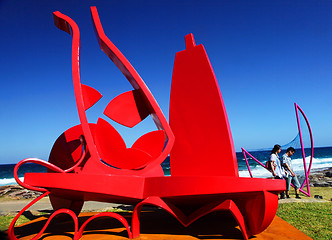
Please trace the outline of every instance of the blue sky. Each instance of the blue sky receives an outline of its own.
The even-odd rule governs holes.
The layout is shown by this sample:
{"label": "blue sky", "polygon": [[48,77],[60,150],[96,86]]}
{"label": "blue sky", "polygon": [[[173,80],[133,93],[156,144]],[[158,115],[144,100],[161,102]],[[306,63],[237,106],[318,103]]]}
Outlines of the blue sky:
{"label": "blue sky", "polygon": [[[0,94],[1,113],[0,122],[0,164],[15,163],[26,157],[38,157],[46,160],[54,142],[63,131],[79,123],[73,91],[71,71],[71,37],[54,26],[52,12],[58,11],[72,18],[79,26],[81,33],[81,82],[98,89],[104,96],[103,100],[88,112],[89,121],[95,122],[111,99],[124,91],[131,90],[131,86],[98,46],[92,26],[89,7],[93,5],[97,7],[105,33],[137,70],[153,94],[167,118],[173,65],[175,53],[184,49],[184,35],[193,33],[197,44],[203,44],[208,54],[220,86],[230,123],[236,150],[272,147],[275,143],[284,144],[292,140],[297,133],[294,102],[298,103],[307,115],[313,130],[315,146],[332,146],[332,94],[332,1],[140,1],[18,1],[2,0],[0,4],[1,53],[0,62],[1,83]],[[132,129],[125,129],[115,124],[129,146],[142,134],[155,128],[149,118]]]}

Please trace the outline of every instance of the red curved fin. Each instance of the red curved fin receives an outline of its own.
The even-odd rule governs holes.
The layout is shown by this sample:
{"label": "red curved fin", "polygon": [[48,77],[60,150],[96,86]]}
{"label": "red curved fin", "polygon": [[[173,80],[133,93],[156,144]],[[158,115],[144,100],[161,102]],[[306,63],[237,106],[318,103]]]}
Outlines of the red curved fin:
{"label": "red curved fin", "polygon": [[89,109],[91,107],[97,102],[99,101],[102,96],[97,90],[89,86],[82,84],[81,85],[83,97],[84,105],[85,110]]}
{"label": "red curved fin", "polygon": [[109,124],[105,119],[99,118],[97,122],[96,130],[95,135],[95,139],[98,151],[102,159],[107,158],[108,152],[112,152],[113,151],[118,152],[122,149],[126,148],[125,142],[124,141],[121,136],[113,126]]}
{"label": "red curved fin", "polygon": [[143,98],[141,94],[136,90],[123,93],[116,97],[109,103],[104,112],[104,114],[110,118],[118,123],[128,127],[132,127],[134,126],[143,120],[149,115],[149,111],[146,106]]}
{"label": "red curved fin", "polygon": [[165,143],[165,132],[162,130],[158,130],[156,131],[150,132],[146,134],[145,134],[138,139],[136,141],[133,145],[132,148],[139,149],[149,154],[154,158],[158,157],[161,153],[164,147]]}
{"label": "red curved fin", "polygon": [[137,169],[145,166],[148,162],[152,160],[152,156],[142,150],[136,149],[127,149],[125,143],[120,135],[113,126],[103,119],[99,118],[97,123],[95,136],[97,149],[103,161],[112,166],[123,169]]}

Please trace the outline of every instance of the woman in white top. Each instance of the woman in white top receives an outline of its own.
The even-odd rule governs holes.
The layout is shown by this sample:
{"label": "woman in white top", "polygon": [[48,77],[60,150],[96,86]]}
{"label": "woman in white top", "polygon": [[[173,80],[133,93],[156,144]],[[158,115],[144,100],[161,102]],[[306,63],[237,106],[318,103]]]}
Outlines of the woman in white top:
{"label": "woman in white top", "polygon": [[281,163],[278,154],[279,153],[281,152],[281,146],[277,144],[275,144],[271,152],[270,159],[269,158],[270,170],[272,171],[272,175],[276,178],[278,179],[282,179],[284,174],[282,172]]}
{"label": "woman in white top", "polygon": [[[275,178],[276,179],[283,179],[284,175],[285,177],[285,172],[283,168],[281,167],[281,163],[278,155],[281,151],[281,146],[277,144],[275,144],[271,152],[270,159],[268,160],[268,164],[269,168],[272,172],[272,174]],[[280,199],[285,199],[285,194],[283,191],[280,195]]]}

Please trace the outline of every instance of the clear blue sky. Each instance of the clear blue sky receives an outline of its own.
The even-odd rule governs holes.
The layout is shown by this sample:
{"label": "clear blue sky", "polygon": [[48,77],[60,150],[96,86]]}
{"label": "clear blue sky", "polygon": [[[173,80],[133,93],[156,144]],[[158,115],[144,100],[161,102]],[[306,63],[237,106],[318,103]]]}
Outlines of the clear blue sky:
{"label": "clear blue sky", "polygon": [[[304,110],[312,126],[315,146],[332,146],[332,134],[332,1],[183,1],[46,1],[0,0],[0,50],[0,77],[1,81],[0,96],[1,111],[0,124],[0,164],[15,163],[26,157],[39,157],[46,160],[54,142],[63,131],[79,123],[74,97],[71,72],[71,37],[54,26],[52,12],[59,11],[75,20],[81,30],[81,81],[99,90],[106,97],[95,108],[88,111],[89,121],[95,122],[108,102],[122,92],[131,90],[131,86],[98,46],[92,26],[89,6],[96,5],[106,34],[135,67],[155,97],[167,118],[168,112],[171,78],[175,53],[184,49],[184,36],[193,32],[197,44],[203,44],[208,54],[220,86],[231,126],[235,147],[238,152],[242,146],[249,149],[272,147],[275,143],[286,144],[297,134],[297,128],[294,107],[294,101]],[[116,126],[130,146],[141,133],[154,129],[150,119],[130,130]]]}

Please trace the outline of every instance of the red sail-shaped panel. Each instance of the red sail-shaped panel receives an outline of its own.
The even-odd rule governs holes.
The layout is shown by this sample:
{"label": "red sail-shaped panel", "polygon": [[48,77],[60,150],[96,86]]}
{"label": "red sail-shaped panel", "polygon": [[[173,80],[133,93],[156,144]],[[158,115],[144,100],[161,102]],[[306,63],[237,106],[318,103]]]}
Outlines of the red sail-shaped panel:
{"label": "red sail-shaped panel", "polygon": [[172,176],[180,175],[213,176],[238,176],[238,170],[236,157],[231,133],[227,115],[218,84],[210,62],[203,46],[201,45],[196,46],[192,34],[186,35],[186,50],[177,53],[175,57],[171,88],[170,111],[170,125],[176,140],[170,156],[171,172]]}
{"label": "red sail-shaped panel", "polygon": [[104,112],[104,114],[113,120],[125,126],[129,127],[133,127],[139,123],[143,120],[150,114],[138,90],[134,90],[123,93],[116,97],[109,103]]}

